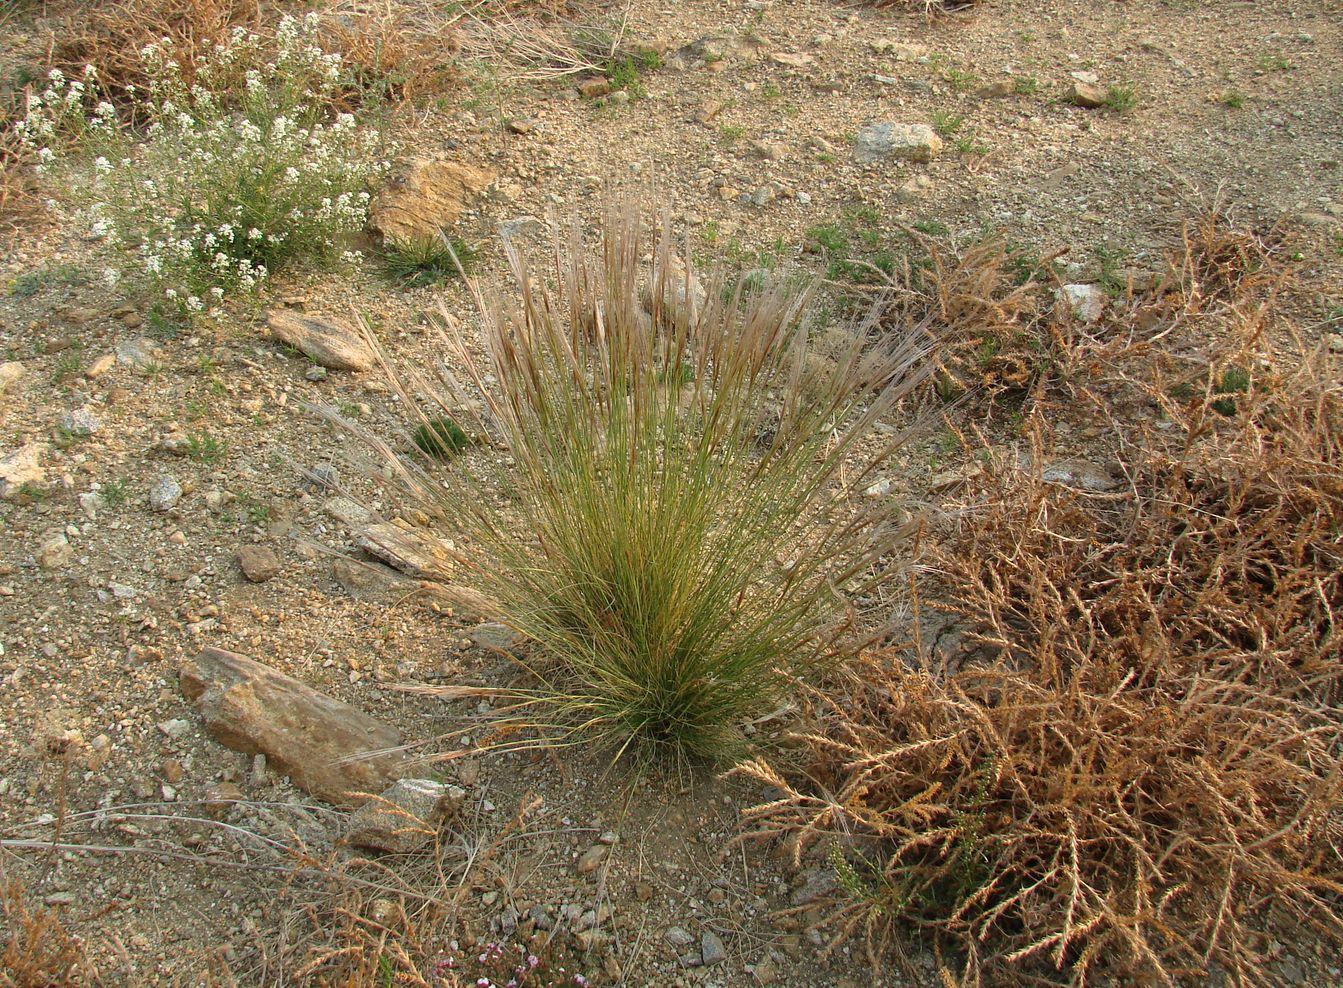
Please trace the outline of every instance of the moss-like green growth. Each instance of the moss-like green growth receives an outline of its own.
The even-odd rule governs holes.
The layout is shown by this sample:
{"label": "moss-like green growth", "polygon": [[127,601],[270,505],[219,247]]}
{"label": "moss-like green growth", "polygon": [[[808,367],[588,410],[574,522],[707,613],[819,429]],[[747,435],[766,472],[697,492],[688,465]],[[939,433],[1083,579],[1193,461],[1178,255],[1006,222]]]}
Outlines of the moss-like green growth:
{"label": "moss-like green growth", "polygon": [[416,428],[413,434],[413,442],[424,453],[436,459],[448,460],[471,445],[471,437],[454,422],[446,417],[432,419]]}

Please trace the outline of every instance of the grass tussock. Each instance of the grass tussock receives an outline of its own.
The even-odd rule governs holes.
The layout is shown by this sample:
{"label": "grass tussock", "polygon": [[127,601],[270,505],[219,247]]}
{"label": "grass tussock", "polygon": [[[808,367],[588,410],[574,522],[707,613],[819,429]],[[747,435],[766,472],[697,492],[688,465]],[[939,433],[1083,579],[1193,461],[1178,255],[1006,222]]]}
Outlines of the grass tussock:
{"label": "grass tussock", "polygon": [[[946,975],[965,984],[1084,983],[1099,972],[1145,984],[1175,984],[1220,965],[1238,984],[1263,983],[1272,923],[1311,928],[1337,945],[1343,938],[1336,905],[1343,883],[1340,751],[1343,747],[1343,669],[1338,622],[1343,603],[1343,396],[1325,359],[1306,355],[1292,373],[1277,372],[1261,355],[1231,409],[1221,407],[1226,370],[1207,369],[1204,393],[1171,398],[1163,381],[1144,390],[1166,425],[1132,433],[1125,444],[1126,489],[1108,493],[1081,492],[1004,461],[985,470],[954,528],[928,551],[925,581],[962,620],[978,661],[950,669],[925,667],[889,653],[869,655],[838,698],[816,693],[797,759],[804,770],[787,778],[760,762],[747,770],[782,790],[781,798],[753,810],[763,833],[786,837],[799,855],[811,845],[825,848],[848,896],[828,916],[838,939],[866,932],[877,957],[903,923],[923,927],[960,959]],[[1275,282],[1232,250],[1221,265],[1190,259],[1178,309],[1236,322]],[[1096,395],[1136,384],[1129,375]],[[1043,411],[1027,423],[1043,432]]]}
{"label": "grass tussock", "polygon": [[99,980],[81,941],[68,932],[54,911],[30,905],[22,883],[9,879],[0,889],[0,917],[4,918],[0,930],[0,985],[4,988],[57,988],[100,984]]}
{"label": "grass tussock", "polygon": [[[482,305],[484,362],[459,338],[449,342],[451,362],[472,385],[442,399],[441,413],[459,418],[474,400],[488,409],[476,427],[516,466],[487,481],[473,471],[490,470],[498,455],[458,462],[447,479],[452,495],[410,463],[399,466],[404,481],[460,547],[467,581],[489,596],[492,611],[530,641],[528,663],[537,685],[513,692],[515,724],[547,728],[553,744],[603,739],[644,759],[687,763],[735,756],[749,721],[774,711],[786,698],[788,679],[848,648],[843,591],[873,579],[900,531],[880,516],[843,507],[840,489],[859,483],[892,443],[859,446],[873,424],[917,383],[924,344],[916,332],[874,347],[860,331],[838,356],[812,360],[809,288],[782,279],[753,294],[704,285],[673,254],[668,233],[649,234],[629,215],[611,217],[595,260],[574,238],[548,271],[534,269],[509,246],[520,302]],[[655,271],[648,284],[639,259],[651,249]],[[424,393],[421,381],[403,394]]]}

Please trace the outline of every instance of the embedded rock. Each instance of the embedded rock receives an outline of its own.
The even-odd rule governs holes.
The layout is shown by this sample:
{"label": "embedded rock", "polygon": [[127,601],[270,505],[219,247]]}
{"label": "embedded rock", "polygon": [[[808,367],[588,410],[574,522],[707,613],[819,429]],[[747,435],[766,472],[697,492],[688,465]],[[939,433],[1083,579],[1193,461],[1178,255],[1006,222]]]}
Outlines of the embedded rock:
{"label": "embedded rock", "polygon": [[378,796],[369,800],[351,816],[346,840],[353,845],[396,853],[410,853],[430,843],[446,816],[460,809],[465,793],[464,789],[430,780],[402,778]]}
{"label": "embedded rock", "polygon": [[255,583],[265,582],[277,576],[281,570],[281,563],[273,550],[264,546],[248,545],[240,548],[237,553],[240,569],[248,581]]}
{"label": "embedded rock", "polygon": [[344,322],[312,316],[303,315],[291,310],[273,310],[267,314],[267,327],[274,338],[295,348],[323,367],[339,370],[366,371],[376,364],[375,354],[359,330]]}
{"label": "embedded rock", "polygon": [[10,453],[0,457],[0,500],[13,500],[19,497],[21,491],[28,487],[38,487],[46,481],[46,472],[41,463],[44,445],[36,443],[29,443]]}
{"label": "embedded rock", "polygon": [[453,569],[451,556],[442,544],[427,534],[391,523],[385,522],[367,526],[360,535],[359,544],[362,549],[410,576],[419,579],[442,581],[451,577]]}
{"label": "embedded rock", "polygon": [[416,242],[432,238],[459,219],[471,199],[489,187],[496,177],[490,170],[427,156],[409,162],[389,181],[370,208],[368,226],[376,234],[392,242]]}
{"label": "embedded rock", "polygon": [[223,745],[252,756],[262,754],[275,772],[288,775],[294,784],[313,795],[338,805],[357,806],[365,802],[371,793],[382,792],[405,771],[407,758],[395,749],[401,744],[401,733],[349,704],[328,696],[287,675],[237,653],[208,647],[179,672],[182,693],[198,710],[209,734]]}
{"label": "embedded rock", "polygon": [[868,125],[857,132],[854,148],[854,157],[857,162],[867,164],[887,159],[929,162],[943,150],[943,143],[931,126],[920,124],[902,124],[886,122]]}

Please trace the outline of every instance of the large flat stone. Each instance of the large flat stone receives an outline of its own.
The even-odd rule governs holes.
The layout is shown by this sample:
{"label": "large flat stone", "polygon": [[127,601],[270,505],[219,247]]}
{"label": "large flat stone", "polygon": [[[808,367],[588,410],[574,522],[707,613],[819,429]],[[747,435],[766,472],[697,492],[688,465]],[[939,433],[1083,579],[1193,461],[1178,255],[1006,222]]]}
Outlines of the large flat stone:
{"label": "large flat stone", "polygon": [[321,366],[338,370],[363,371],[371,369],[376,364],[376,355],[358,329],[342,321],[303,314],[290,310],[278,309],[267,312],[267,327],[274,338],[295,348]]}
{"label": "large flat stone", "polygon": [[236,653],[209,647],[180,670],[180,685],[185,697],[195,705],[210,735],[225,746],[250,755],[265,754],[268,764],[307,792],[340,806],[354,806],[365,802],[369,794],[380,793],[404,773],[408,760],[403,753],[389,751],[401,745],[401,733],[349,704],[333,698],[266,665]]}

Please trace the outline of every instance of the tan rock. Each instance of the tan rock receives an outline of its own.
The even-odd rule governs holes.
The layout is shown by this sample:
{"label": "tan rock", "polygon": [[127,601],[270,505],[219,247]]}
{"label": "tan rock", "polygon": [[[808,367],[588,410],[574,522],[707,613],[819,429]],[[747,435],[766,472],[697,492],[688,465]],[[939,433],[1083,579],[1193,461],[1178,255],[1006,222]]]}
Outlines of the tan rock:
{"label": "tan rock", "polygon": [[471,199],[488,188],[497,176],[492,171],[457,162],[434,158],[420,158],[407,163],[387,184],[370,208],[369,228],[384,239],[396,242],[415,242],[429,239],[458,220]]}
{"label": "tan rock", "polygon": [[1074,81],[1070,86],[1067,95],[1068,101],[1082,108],[1094,109],[1105,105],[1107,98],[1107,90],[1101,86],[1078,81]]}
{"label": "tan rock", "polygon": [[5,361],[0,363],[0,395],[2,395],[24,375],[25,367],[20,361]]}
{"label": "tan rock", "polygon": [[604,77],[590,77],[579,82],[578,91],[582,97],[590,99],[599,98],[608,95],[611,91],[610,81]]}
{"label": "tan rock", "polygon": [[445,545],[427,533],[386,522],[369,525],[361,534],[358,545],[365,551],[412,577],[429,580],[445,580],[451,577],[453,570],[452,556]]}
{"label": "tan rock", "polygon": [[96,358],[85,370],[85,376],[90,380],[95,380],[103,376],[116,365],[116,355],[108,353]]}
{"label": "tan rock", "polygon": [[13,500],[17,498],[26,485],[39,486],[46,481],[46,473],[41,463],[45,447],[38,443],[29,443],[10,453],[0,457],[0,500]]}
{"label": "tan rock", "polygon": [[287,774],[296,785],[313,795],[339,805],[352,806],[363,804],[371,793],[380,793],[405,772],[407,757],[396,749],[401,743],[400,733],[349,704],[328,696],[264,664],[234,653],[208,647],[180,671],[181,692],[195,705],[210,735],[221,744],[249,755],[263,754],[276,773]]}
{"label": "tan rock", "polygon": [[254,583],[266,582],[279,574],[282,566],[273,549],[263,546],[250,545],[241,547],[237,554],[239,565],[247,580]]}
{"label": "tan rock", "polygon": [[340,370],[363,371],[372,368],[376,362],[376,356],[358,329],[342,321],[301,314],[292,310],[278,309],[267,313],[267,327],[274,338],[295,348],[323,367]]}

